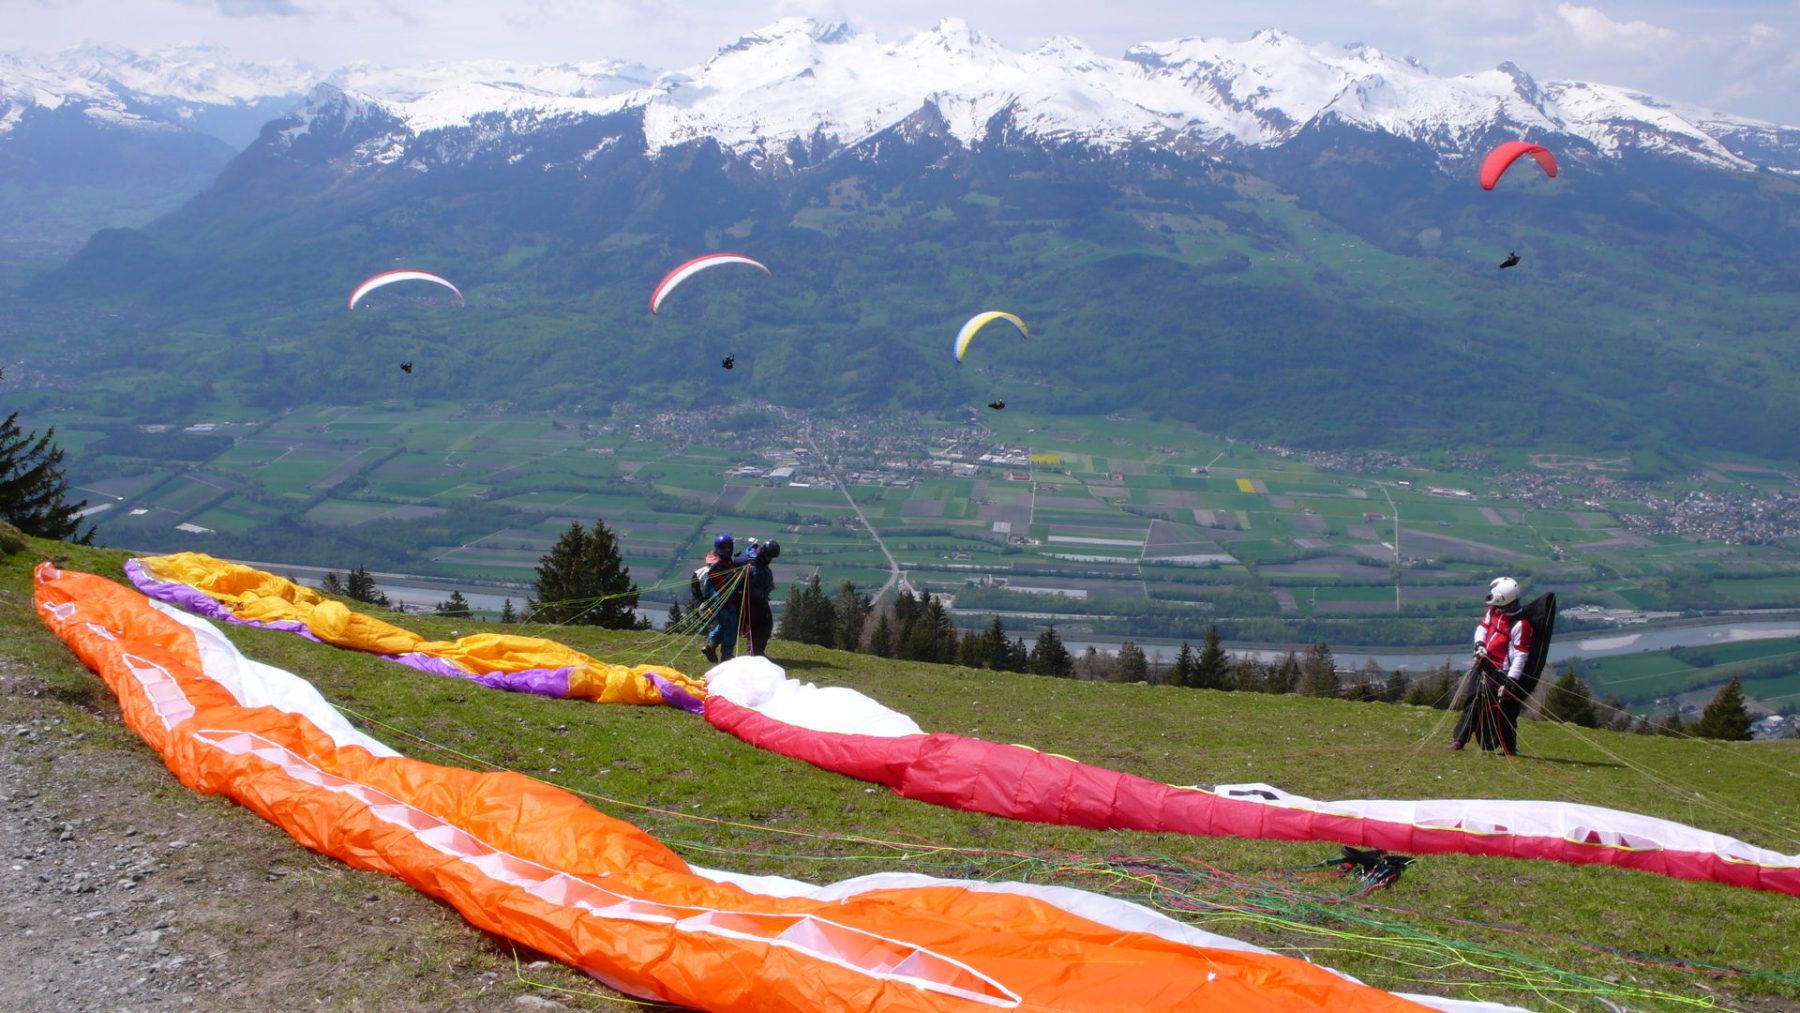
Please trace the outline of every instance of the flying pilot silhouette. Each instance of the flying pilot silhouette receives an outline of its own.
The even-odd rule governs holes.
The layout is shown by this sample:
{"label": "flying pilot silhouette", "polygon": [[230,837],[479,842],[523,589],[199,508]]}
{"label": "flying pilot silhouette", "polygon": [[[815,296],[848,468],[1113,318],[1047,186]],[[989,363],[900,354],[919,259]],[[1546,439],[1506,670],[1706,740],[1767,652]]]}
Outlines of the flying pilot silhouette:
{"label": "flying pilot silhouette", "polygon": [[401,370],[407,374],[411,374],[413,370],[413,363],[410,361],[405,361],[400,364]]}
{"label": "flying pilot silhouette", "polygon": [[997,400],[988,403],[988,407],[995,410],[1003,410],[1006,406],[1005,400]]}
{"label": "flying pilot silhouette", "polygon": [[1500,269],[1505,269],[1510,268],[1516,265],[1520,262],[1520,257],[1514,252],[1509,252],[1508,257],[1498,265]]}
{"label": "flying pilot silhouette", "polygon": [[724,369],[729,370],[733,369],[735,364],[735,356],[728,354],[721,360],[721,365]]}

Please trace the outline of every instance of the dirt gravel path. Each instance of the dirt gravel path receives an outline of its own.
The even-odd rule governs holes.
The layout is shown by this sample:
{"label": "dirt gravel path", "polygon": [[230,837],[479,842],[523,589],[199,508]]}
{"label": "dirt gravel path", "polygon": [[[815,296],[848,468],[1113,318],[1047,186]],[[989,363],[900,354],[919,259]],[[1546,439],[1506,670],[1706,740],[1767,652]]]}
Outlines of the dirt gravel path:
{"label": "dirt gravel path", "polygon": [[402,1010],[639,1009],[643,1005],[606,999],[596,984],[562,966],[532,959],[466,924],[455,912],[392,878],[359,871],[301,848],[279,830],[230,802],[189,792],[123,724],[96,678],[91,692],[71,691],[65,673],[50,679],[0,657],[0,1008],[8,1011],[316,1008]]}

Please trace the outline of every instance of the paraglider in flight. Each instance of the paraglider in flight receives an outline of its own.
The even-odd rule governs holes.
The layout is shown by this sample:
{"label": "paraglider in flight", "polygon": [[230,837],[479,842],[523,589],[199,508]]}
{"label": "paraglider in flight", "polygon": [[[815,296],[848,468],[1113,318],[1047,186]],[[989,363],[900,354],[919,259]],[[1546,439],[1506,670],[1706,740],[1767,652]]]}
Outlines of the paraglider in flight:
{"label": "paraglider in flight", "polygon": [[735,364],[735,356],[728,354],[721,360],[721,365],[724,369],[729,370],[733,369]]}
{"label": "paraglider in flight", "polygon": [[1497,266],[1501,269],[1511,268],[1520,262],[1520,257],[1514,252],[1509,252],[1507,258]]}
{"label": "paraglider in flight", "polygon": [[988,403],[988,407],[995,410],[1004,410],[1006,404],[1004,400],[998,400]]}
{"label": "paraglider in flight", "polygon": [[405,361],[400,364],[400,369],[407,374],[411,374],[413,370],[413,363],[410,361]]}
{"label": "paraglider in flight", "polygon": [[668,273],[655,288],[650,298],[650,313],[657,314],[661,304],[673,290],[689,278],[706,269],[724,264],[745,264],[760,269],[766,274],[772,274],[766,265],[748,257],[736,254],[720,253],[701,256],[685,262]]}
{"label": "paraglider in flight", "polygon": [[1490,152],[1480,168],[1479,183],[1484,190],[1492,190],[1501,177],[1520,156],[1528,154],[1542,167],[1546,175],[1554,179],[1558,174],[1558,167],[1554,155],[1542,145],[1519,141],[1508,141],[1499,145]]}
{"label": "paraglider in flight", "polygon": [[451,284],[448,279],[442,278],[427,271],[386,271],[356,286],[356,291],[350,293],[350,308],[355,309],[358,301],[375,290],[399,281],[428,281],[434,284],[443,286],[456,294],[456,306],[464,305],[462,290]]}
{"label": "paraglider in flight", "polygon": [[1003,319],[1009,322],[1018,330],[1022,337],[1029,337],[1025,323],[1016,315],[1001,311],[987,311],[975,315],[963,325],[955,341],[954,350],[957,361],[961,362],[969,345],[978,331],[995,320]]}

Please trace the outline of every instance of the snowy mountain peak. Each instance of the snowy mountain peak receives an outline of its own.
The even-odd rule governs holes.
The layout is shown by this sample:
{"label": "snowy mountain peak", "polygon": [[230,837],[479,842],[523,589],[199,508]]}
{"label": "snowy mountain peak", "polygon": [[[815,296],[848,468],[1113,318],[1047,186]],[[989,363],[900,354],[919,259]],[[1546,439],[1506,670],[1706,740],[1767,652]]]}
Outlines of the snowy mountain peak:
{"label": "snowy mountain peak", "polygon": [[847,24],[839,22],[822,22],[810,17],[789,17],[780,19],[764,28],[748,33],[718,51],[714,59],[728,53],[752,50],[759,47],[793,41],[829,44],[844,41],[854,34]]}
{"label": "snowy mountain peak", "polygon": [[661,73],[616,58],[545,66],[476,60],[400,69],[357,64],[324,76],[336,92],[312,90],[321,77],[298,63],[256,67],[211,47],[185,47],[144,54],[88,47],[63,53],[53,65],[0,58],[0,127],[24,105],[76,100],[122,118],[150,116],[193,126],[229,103],[259,124],[310,97],[284,136],[315,123],[391,118],[394,133],[384,158],[424,133],[469,128],[490,139],[457,144],[464,153],[500,140],[475,124],[502,117],[509,146],[541,126],[625,113],[641,117],[645,142],[653,153],[705,139],[771,170],[791,163],[796,145],[817,158],[877,136],[929,108],[956,142],[979,146],[1001,122],[1008,136],[1115,150],[1139,144],[1222,151],[1283,145],[1312,124],[1334,123],[1421,143],[1449,164],[1468,160],[1473,148],[1499,134],[1577,140],[1574,157],[1608,157],[1638,149],[1730,168],[1799,166],[1798,130],[1676,107],[1630,90],[1581,82],[1542,84],[1511,62],[1477,74],[1441,78],[1414,60],[1391,57],[1368,45],[1318,45],[1271,27],[1240,41],[1194,37],[1142,43],[1119,57],[1100,56],[1079,40],[1060,35],[1025,53],[1007,48],[956,17],[890,42],[835,21],[784,17],[723,46],[699,66]]}
{"label": "snowy mountain peak", "polygon": [[948,49],[955,50],[974,51],[986,48],[993,44],[990,39],[968,24],[964,19],[957,17],[946,17],[941,19],[929,30],[921,34]]}
{"label": "snowy mountain peak", "polygon": [[96,81],[110,82],[131,95],[213,105],[245,105],[270,97],[300,95],[320,79],[320,72],[299,60],[285,60],[272,63],[255,63],[233,59],[226,49],[212,45],[191,45],[168,47],[145,53],[107,46],[89,44],[62,51],[46,63],[69,74]]}

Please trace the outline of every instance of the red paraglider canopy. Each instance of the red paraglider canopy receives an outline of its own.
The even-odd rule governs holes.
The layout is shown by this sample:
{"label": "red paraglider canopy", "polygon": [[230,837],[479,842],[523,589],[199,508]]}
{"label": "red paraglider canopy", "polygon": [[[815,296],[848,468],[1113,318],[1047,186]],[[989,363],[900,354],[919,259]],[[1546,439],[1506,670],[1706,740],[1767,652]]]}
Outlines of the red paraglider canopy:
{"label": "red paraglider canopy", "polygon": [[1517,158],[1529,153],[1542,167],[1548,176],[1554,178],[1558,173],[1558,167],[1554,156],[1545,146],[1521,141],[1507,141],[1492,150],[1485,159],[1480,170],[1480,185],[1485,190],[1492,190],[1500,178]]}

